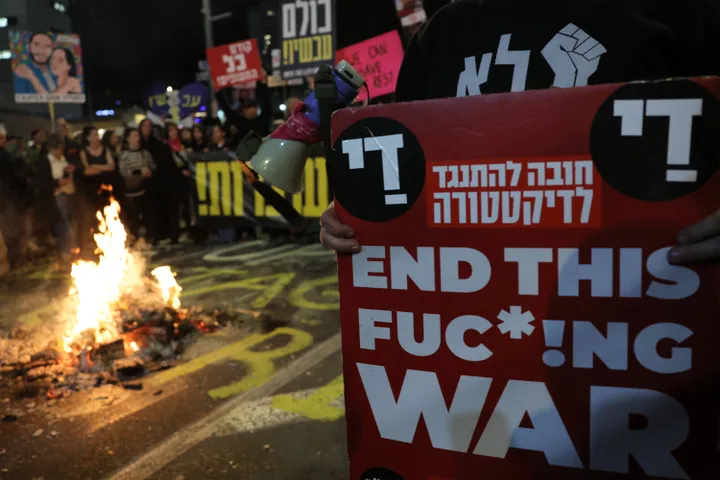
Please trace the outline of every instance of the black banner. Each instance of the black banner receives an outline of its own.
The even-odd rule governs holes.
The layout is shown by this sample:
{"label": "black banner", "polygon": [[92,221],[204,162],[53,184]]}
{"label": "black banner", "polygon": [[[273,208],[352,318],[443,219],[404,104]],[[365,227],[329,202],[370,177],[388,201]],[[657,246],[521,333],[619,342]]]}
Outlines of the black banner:
{"label": "black banner", "polygon": [[282,60],[280,71],[282,80],[305,77],[316,73],[319,65],[335,63],[335,0],[282,0],[281,5],[281,16]]}
{"label": "black banner", "polygon": [[[257,192],[246,178],[241,164],[232,153],[219,152],[191,155],[195,174],[197,217],[200,225],[211,227],[224,227],[258,225],[273,227],[283,227],[289,224],[273,207],[269,206],[261,194]],[[325,159],[320,148],[311,150],[319,155],[308,157],[305,169],[305,190],[301,193],[293,195],[288,194],[275,187],[272,188],[290,202],[298,213],[309,219],[318,219],[326,208],[330,201]]]}

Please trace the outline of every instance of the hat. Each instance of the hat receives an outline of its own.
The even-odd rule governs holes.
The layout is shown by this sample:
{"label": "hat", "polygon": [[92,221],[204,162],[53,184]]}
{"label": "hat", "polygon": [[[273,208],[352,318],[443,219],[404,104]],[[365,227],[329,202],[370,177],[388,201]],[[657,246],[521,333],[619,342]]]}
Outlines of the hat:
{"label": "hat", "polygon": [[258,107],[258,102],[254,99],[246,99],[243,101],[242,108],[249,108]]}

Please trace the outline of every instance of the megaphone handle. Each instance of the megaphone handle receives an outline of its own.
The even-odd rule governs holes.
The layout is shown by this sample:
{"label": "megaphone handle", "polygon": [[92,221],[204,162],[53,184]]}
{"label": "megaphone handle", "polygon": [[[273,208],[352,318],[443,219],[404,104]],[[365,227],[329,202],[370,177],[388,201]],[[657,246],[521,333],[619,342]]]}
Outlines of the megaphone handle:
{"label": "megaphone handle", "polygon": [[292,203],[269,186],[257,179],[251,183],[253,187],[264,199],[266,204],[274,208],[281,216],[287,220],[292,230],[299,233],[303,232],[307,228],[309,221],[293,207]]}
{"label": "megaphone handle", "polygon": [[315,93],[318,104],[320,119],[320,130],[326,157],[326,170],[328,182],[328,188],[330,200],[334,197],[333,181],[331,155],[332,151],[331,122],[332,113],[337,109],[337,88],[332,68],[326,65],[320,67],[315,77]]}

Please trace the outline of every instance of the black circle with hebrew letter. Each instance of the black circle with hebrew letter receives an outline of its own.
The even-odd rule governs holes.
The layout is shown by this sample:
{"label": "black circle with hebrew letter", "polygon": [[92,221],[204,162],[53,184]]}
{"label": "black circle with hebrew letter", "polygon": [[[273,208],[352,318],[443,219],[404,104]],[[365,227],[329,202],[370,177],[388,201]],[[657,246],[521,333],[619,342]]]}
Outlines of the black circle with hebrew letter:
{"label": "black circle with hebrew letter", "polygon": [[383,468],[372,468],[363,473],[359,480],[404,480],[401,476],[390,470]]}
{"label": "black circle with hebrew letter", "polygon": [[347,128],[336,140],[332,154],[332,167],[336,186],[336,197],[342,206],[351,214],[357,218],[372,222],[386,222],[399,217],[408,211],[420,196],[425,182],[425,158],[421,145],[413,133],[403,123],[384,117],[372,117],[360,120]]}
{"label": "black circle with hebrew letter", "polygon": [[[650,201],[670,201],[692,193],[704,185],[717,171],[720,166],[720,104],[713,95],[697,83],[687,80],[673,80],[660,82],[628,84],[620,88],[604,102],[594,118],[590,138],[590,149],[595,166],[605,182],[618,191],[637,200]],[[686,165],[669,165],[669,144],[680,154],[671,156],[676,159],[687,158],[687,143],[682,141],[683,133],[687,139],[687,122],[677,117],[677,129],[674,140],[670,141],[670,115],[661,116],[668,104],[649,104],[647,100],[691,100],[701,100],[701,115],[693,116],[690,145],[690,163]],[[617,100],[634,100],[639,102],[617,104]],[[621,135],[625,118],[626,136]],[[688,106],[686,102],[681,108],[672,109],[676,112]]]}

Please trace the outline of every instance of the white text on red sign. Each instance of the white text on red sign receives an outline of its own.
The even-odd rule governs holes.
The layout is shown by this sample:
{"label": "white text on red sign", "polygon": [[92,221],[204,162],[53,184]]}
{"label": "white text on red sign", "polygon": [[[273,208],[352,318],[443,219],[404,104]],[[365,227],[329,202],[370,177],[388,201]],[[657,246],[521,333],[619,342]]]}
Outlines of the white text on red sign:
{"label": "white text on red sign", "polygon": [[222,55],[222,60],[225,65],[225,74],[217,77],[217,83],[220,88],[243,82],[251,82],[259,79],[259,75],[257,69],[248,69],[247,55],[253,52],[253,43],[248,41],[234,43],[229,45],[229,54]]}
{"label": "white text on red sign", "polygon": [[508,160],[504,162],[478,164],[467,162],[431,164],[429,185],[432,193],[432,202],[428,214],[430,225],[438,227],[464,227],[481,226],[516,227],[539,226],[547,227],[580,226],[596,226],[600,214],[592,206],[597,205],[594,170],[592,160],[569,160],[555,159],[551,161],[533,161],[523,162]]}

